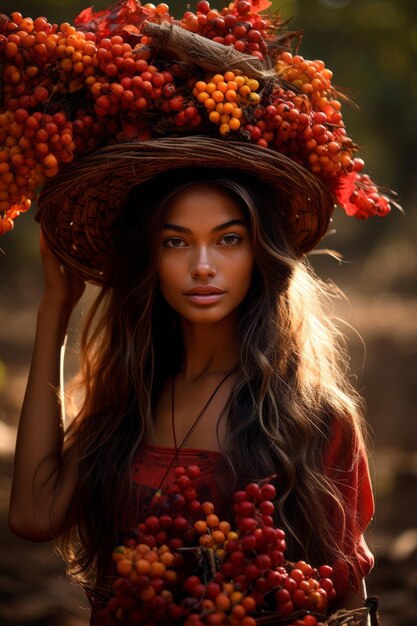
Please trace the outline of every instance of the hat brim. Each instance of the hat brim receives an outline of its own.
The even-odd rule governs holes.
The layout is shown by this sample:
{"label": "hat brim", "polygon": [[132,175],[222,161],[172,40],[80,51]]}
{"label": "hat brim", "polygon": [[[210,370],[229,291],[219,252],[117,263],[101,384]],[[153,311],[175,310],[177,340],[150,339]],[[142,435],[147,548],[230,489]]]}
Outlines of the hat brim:
{"label": "hat brim", "polygon": [[290,200],[290,209],[284,220],[288,237],[297,253],[302,254],[312,249],[326,233],[334,206],[334,200],[329,191],[314,174],[279,152],[248,143],[194,135],[196,136],[162,138],[148,141],[117,144],[107,146],[71,164],[65,171],[46,183],[40,195],[35,220],[40,221],[49,245],[62,262],[82,278],[97,284],[104,284],[110,271],[113,245],[112,227],[123,209],[126,198],[131,188],[163,172],[179,168],[196,167],[237,170],[258,178],[282,196],[284,192]]}

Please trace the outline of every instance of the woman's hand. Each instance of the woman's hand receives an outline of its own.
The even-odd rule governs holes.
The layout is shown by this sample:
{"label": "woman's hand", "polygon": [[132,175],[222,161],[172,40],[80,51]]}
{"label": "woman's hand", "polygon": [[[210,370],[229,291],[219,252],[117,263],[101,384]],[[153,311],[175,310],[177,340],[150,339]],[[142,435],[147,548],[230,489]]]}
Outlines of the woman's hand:
{"label": "woman's hand", "polygon": [[56,305],[66,309],[69,315],[80,299],[84,292],[86,286],[85,281],[63,266],[48,245],[42,229],[40,230],[40,250],[45,280],[44,292],[42,301],[45,303]]}

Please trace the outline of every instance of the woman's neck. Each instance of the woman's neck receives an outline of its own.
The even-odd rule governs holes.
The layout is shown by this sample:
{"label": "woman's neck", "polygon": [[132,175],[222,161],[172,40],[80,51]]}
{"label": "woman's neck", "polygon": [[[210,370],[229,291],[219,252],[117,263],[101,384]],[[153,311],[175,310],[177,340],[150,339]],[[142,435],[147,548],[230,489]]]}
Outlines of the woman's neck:
{"label": "woman's neck", "polygon": [[215,324],[194,324],[185,319],[181,319],[184,348],[184,356],[179,374],[185,381],[192,382],[207,375],[224,374],[238,364],[240,357],[240,350],[236,336],[236,319],[233,315],[228,317]]}

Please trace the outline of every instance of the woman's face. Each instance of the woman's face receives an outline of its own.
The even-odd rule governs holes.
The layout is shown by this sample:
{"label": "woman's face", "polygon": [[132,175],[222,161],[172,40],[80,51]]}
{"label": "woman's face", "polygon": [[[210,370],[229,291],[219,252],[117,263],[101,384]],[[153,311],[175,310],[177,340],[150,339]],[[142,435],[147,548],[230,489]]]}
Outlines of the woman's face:
{"label": "woman's face", "polygon": [[168,304],[184,318],[194,323],[214,323],[222,320],[234,312],[247,294],[250,285],[254,263],[254,258],[248,225],[241,208],[228,194],[214,189],[192,187],[180,192],[170,204],[164,219],[160,242],[159,282],[162,293]]}

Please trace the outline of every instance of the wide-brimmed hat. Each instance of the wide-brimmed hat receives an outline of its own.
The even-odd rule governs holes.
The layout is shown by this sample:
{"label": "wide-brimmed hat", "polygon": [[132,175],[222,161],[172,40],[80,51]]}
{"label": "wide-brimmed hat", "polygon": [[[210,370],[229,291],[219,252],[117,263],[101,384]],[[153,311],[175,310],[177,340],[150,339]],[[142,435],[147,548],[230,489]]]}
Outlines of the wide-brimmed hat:
{"label": "wide-brimmed hat", "polygon": [[[65,265],[84,278],[98,284],[103,284],[110,273],[113,255],[115,226],[123,211],[126,199],[131,188],[163,172],[175,169],[197,167],[220,170],[236,170],[259,179],[275,192],[277,217],[285,226],[287,236],[297,254],[301,254],[311,250],[326,232],[335,203],[329,191],[315,176],[283,154],[251,144],[235,141],[227,141],[206,136],[186,136],[110,145],[85,158],[74,163],[63,173],[45,185],[39,198],[36,219],[42,223],[43,230],[50,246]],[[283,194],[289,199],[287,215],[279,217]],[[136,210],[140,212],[143,207],[138,205]]]}
{"label": "wide-brimmed hat", "polygon": [[[0,236],[11,230],[17,217],[29,209],[32,201],[39,200],[37,216],[51,248],[67,267],[86,279],[102,285],[109,279],[114,262],[118,229],[130,189],[167,172],[195,167],[213,171],[239,171],[245,175],[242,185],[256,178],[275,196],[277,217],[291,247],[298,256],[311,250],[326,233],[335,202],[357,218],[388,214],[391,202],[362,170],[363,160],[355,157],[358,146],[347,136],[337,92],[330,82],[332,74],[322,61],[307,61],[292,49],[298,36],[286,30],[284,21],[273,12],[258,14],[269,7],[269,1],[233,2],[219,12],[207,3],[198,4],[196,14],[186,11],[182,20],[174,20],[164,2],[157,6],[119,0],[115,6],[96,14],[87,8],[74,20],[74,27],[66,23],[55,27],[39,17],[40,39],[51,30],[51,45],[46,50],[44,62],[39,65],[37,39],[20,28],[21,15],[1,16],[0,32],[4,88],[0,109],[2,132],[0,139]],[[23,69],[27,68],[27,84],[17,81],[14,54],[22,48]],[[141,205],[139,192],[137,211],[144,210]],[[28,31],[35,28],[29,19]]]}

